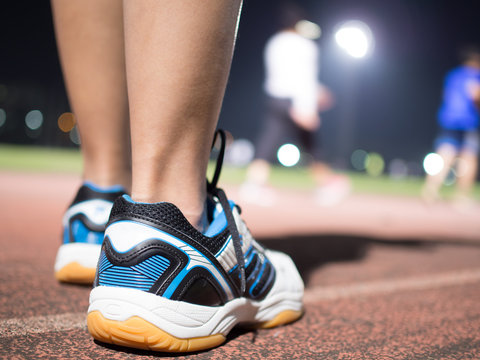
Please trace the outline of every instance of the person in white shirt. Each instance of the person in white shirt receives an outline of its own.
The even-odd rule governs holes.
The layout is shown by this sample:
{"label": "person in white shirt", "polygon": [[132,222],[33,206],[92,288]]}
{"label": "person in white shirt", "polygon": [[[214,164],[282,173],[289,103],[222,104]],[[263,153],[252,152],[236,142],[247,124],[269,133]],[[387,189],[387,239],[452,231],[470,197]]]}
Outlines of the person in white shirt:
{"label": "person in white shirt", "polygon": [[280,100],[290,100],[289,114],[295,123],[306,130],[315,130],[319,125],[318,106],[317,102],[318,94],[318,74],[319,48],[313,41],[300,34],[294,27],[275,34],[267,43],[264,54],[266,75],[264,88],[269,97]]}
{"label": "person in white shirt", "polygon": [[342,194],[348,186],[346,178],[336,175],[322,160],[319,142],[314,134],[321,124],[319,113],[331,107],[333,103],[333,97],[329,90],[318,81],[319,71],[319,47],[315,41],[320,35],[320,28],[315,24],[306,20],[302,9],[294,4],[285,4],[280,9],[280,21],[281,29],[268,40],[264,52],[265,77],[264,88],[266,95],[266,113],[263,126],[257,141],[255,158],[247,172],[247,179],[241,188],[241,195],[247,201],[270,205],[274,202],[274,193],[267,185],[270,172],[270,164],[275,161],[277,149],[285,142],[295,140],[302,152],[311,155],[310,167],[318,188],[318,198],[325,198],[325,187],[334,184],[336,188],[339,182]]}

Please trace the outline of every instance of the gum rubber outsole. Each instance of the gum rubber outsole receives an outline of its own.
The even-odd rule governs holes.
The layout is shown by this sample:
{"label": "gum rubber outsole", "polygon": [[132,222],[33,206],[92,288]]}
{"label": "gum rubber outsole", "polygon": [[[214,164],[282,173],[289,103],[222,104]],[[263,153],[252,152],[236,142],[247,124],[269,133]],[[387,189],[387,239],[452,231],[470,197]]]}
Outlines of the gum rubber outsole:
{"label": "gum rubber outsole", "polygon": [[288,324],[297,320],[303,315],[302,311],[289,310],[285,310],[277,315],[274,319],[260,323],[256,326],[256,328],[261,329],[268,329]]}
{"label": "gum rubber outsole", "polygon": [[188,339],[181,339],[171,335],[155,326],[149,322],[139,317],[134,316],[124,321],[119,321],[107,319],[98,311],[91,311],[87,317],[87,324],[90,334],[96,339],[102,342],[141,349],[166,352],[190,352],[213,348],[223,343],[226,339],[222,334],[216,334],[205,337],[192,338]]}
{"label": "gum rubber outsole", "polygon": [[55,272],[55,276],[58,281],[70,283],[87,284],[92,284],[95,278],[96,268],[91,268],[81,265],[77,262],[71,262],[64,266],[58,271]]}
{"label": "gum rubber outsole", "polygon": [[[218,334],[202,337],[186,339],[181,339],[171,335],[155,326],[149,322],[139,317],[134,316],[124,321],[120,321],[107,319],[98,311],[91,311],[87,317],[87,324],[90,334],[97,340],[106,343],[141,349],[165,352],[190,352],[208,349],[215,347],[223,343],[227,339],[224,335]],[[274,319],[260,323],[254,326],[256,328],[272,328],[290,323],[302,317],[303,311],[286,310],[278,314]]]}

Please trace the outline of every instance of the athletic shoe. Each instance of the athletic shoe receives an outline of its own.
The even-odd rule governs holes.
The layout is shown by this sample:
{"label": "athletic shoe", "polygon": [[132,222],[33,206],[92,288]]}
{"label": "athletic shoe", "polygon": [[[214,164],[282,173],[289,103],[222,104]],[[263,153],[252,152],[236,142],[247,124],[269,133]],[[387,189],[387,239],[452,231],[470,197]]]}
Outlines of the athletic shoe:
{"label": "athletic shoe", "polygon": [[130,347],[167,352],[179,352],[196,351],[214,347],[224,342],[229,331],[237,324],[267,328],[278,326],[297,320],[302,314],[303,282],[292,260],[283,253],[267,250],[254,240],[245,224],[240,217],[239,207],[227,199],[224,192],[215,186],[219,171],[209,186],[209,198],[207,202],[211,223],[204,233],[197,231],[186,219],[176,206],[166,202],[151,204],[134,202],[127,194],[115,201],[105,235],[93,289],[91,293],[87,321],[89,331],[94,338],[100,341]]}
{"label": "athletic shoe", "polygon": [[55,272],[55,276],[59,281],[77,283],[90,283],[94,282],[96,268],[104,235],[105,228],[114,200],[125,193],[124,189],[120,186],[115,186],[107,188],[100,188],[89,182],[85,182],[80,188],[75,198],[63,217],[63,243],[58,250],[54,267]]}

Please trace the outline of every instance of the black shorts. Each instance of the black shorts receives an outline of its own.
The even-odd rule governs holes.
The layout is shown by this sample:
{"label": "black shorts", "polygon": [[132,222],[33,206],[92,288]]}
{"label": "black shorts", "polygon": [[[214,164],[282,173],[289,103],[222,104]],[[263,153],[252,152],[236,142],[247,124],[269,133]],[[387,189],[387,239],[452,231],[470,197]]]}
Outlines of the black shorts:
{"label": "black shorts", "polygon": [[320,143],[316,138],[315,131],[309,131],[300,127],[294,122],[289,113],[291,106],[291,100],[271,97],[266,97],[264,123],[256,143],[256,153],[255,158],[265,160],[269,162],[276,162],[278,148],[285,143],[292,143],[298,146],[301,152],[309,154],[315,161],[321,161],[320,150]]}
{"label": "black shorts", "polygon": [[464,151],[468,151],[478,155],[479,149],[479,134],[477,130],[463,130],[441,129],[435,141],[435,148],[438,148],[443,145],[448,144],[452,146],[459,152]]}

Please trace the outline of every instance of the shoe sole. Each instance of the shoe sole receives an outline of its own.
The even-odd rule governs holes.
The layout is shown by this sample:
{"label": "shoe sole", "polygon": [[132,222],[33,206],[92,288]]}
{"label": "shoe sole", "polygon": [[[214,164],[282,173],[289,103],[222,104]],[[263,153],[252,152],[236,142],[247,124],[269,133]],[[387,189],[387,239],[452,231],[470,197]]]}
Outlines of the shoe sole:
{"label": "shoe sole", "polygon": [[73,283],[86,284],[90,284],[94,282],[96,272],[96,268],[91,268],[83,266],[77,262],[71,262],[64,266],[58,271],[55,272],[55,277],[58,281],[62,282]]}
{"label": "shoe sole", "polygon": [[212,348],[222,344],[227,338],[221,334],[217,334],[204,337],[185,339],[178,338],[164,331],[138,316],[134,316],[125,321],[118,321],[107,319],[98,311],[93,311],[87,315],[87,324],[90,334],[98,341],[129,347],[148,350],[167,352],[189,352]]}
{"label": "shoe sole", "polygon": [[81,243],[62,244],[57,253],[54,269],[56,279],[62,282],[84,284],[92,284],[95,278],[96,266],[99,258],[101,247],[102,245]]}
{"label": "shoe sole", "polygon": [[[134,316],[125,321],[118,321],[107,319],[98,311],[93,311],[87,315],[87,324],[89,332],[96,340],[107,343],[140,349],[164,352],[193,352],[212,348],[221,345],[227,338],[222,334],[216,334],[204,337],[184,339],[178,338],[166,332],[147,321],[137,316]],[[285,310],[279,314],[272,320],[253,326],[258,329],[263,329],[272,328],[287,324],[295,321],[302,316],[302,311]]]}
{"label": "shoe sole", "polygon": [[93,289],[90,296],[90,306],[88,311],[87,322],[89,332],[97,341],[135,348],[167,352],[191,352],[212,348],[224,342],[229,331],[236,325],[252,328],[272,328],[290,323],[300,318],[303,313],[302,297],[303,293],[303,283],[291,260],[282,254],[284,264],[269,295],[260,302],[244,298],[238,298],[218,307],[209,307],[171,300],[149,293],[134,289],[100,286]]}

